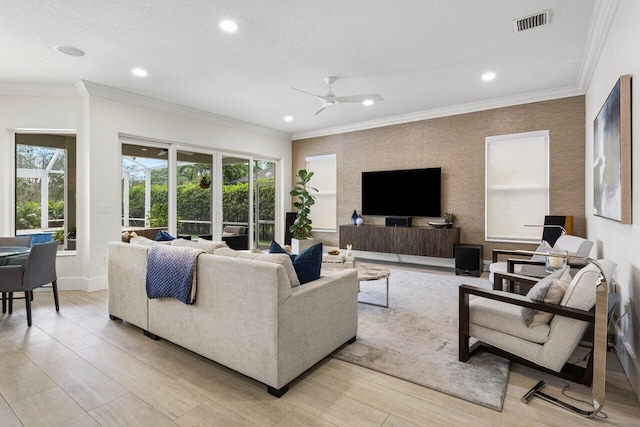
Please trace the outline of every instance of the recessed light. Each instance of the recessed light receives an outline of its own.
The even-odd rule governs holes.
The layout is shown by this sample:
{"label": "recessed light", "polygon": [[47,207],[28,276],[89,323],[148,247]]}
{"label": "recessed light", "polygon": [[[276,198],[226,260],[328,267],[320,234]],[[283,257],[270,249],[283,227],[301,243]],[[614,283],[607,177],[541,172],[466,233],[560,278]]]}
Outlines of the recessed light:
{"label": "recessed light", "polygon": [[485,81],[490,81],[494,79],[495,79],[496,75],[494,72],[488,72],[482,75],[482,80]]}
{"label": "recessed light", "polygon": [[141,68],[134,68],[133,70],[132,68],[132,72],[135,76],[142,77],[146,77],[147,75],[147,71]]}
{"label": "recessed light", "polygon": [[223,31],[228,32],[233,32],[237,31],[238,27],[238,25],[235,21],[229,20],[224,20],[219,23],[219,26]]}
{"label": "recessed light", "polygon": [[148,149],[146,148],[141,148],[141,151],[148,151]]}
{"label": "recessed light", "polygon": [[71,56],[80,57],[84,56],[85,54],[82,50],[69,46],[65,46],[59,45],[61,46],[56,46],[55,49],[56,50],[61,53]]}
{"label": "recessed light", "polygon": [[363,103],[366,106],[370,106],[374,104],[374,101],[370,99],[366,99],[368,100],[364,100]]}
{"label": "recessed light", "polygon": [[293,121],[293,117],[289,115],[285,116],[284,119],[285,121],[289,122]]}

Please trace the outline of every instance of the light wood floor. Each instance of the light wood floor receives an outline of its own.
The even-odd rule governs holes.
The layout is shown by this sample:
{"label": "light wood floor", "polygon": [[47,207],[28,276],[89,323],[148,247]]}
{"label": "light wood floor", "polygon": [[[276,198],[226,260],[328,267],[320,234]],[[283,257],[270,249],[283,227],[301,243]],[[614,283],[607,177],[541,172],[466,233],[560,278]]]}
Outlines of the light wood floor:
{"label": "light wood floor", "polygon": [[[587,420],[538,399],[524,405],[519,398],[541,378],[547,382],[546,393],[560,397],[563,381],[516,364],[512,365],[503,411],[497,412],[402,380],[331,358],[325,359],[293,383],[288,393],[279,400],[267,394],[265,386],[163,340],[157,342],[143,336],[141,330],[125,323],[108,319],[106,290],[92,293],[61,291],[61,312],[55,313],[51,292],[36,292],[33,312],[34,326],[27,329],[23,302],[17,302],[14,314],[0,316],[0,426],[26,425],[61,426],[157,426],[171,425],[194,426],[433,426],[578,426],[602,424],[622,426],[640,425],[640,405],[614,353],[608,355],[606,421]],[[585,399],[589,394],[589,389],[573,384],[568,393]]]}

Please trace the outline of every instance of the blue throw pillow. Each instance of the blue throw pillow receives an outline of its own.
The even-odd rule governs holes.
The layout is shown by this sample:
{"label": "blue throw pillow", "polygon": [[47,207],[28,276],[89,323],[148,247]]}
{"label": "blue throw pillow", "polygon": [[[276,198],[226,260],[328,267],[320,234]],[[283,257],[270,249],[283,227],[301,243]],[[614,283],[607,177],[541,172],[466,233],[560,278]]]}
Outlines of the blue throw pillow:
{"label": "blue throw pillow", "polygon": [[269,253],[279,253],[286,254],[290,256],[292,262],[296,259],[296,255],[289,254],[283,247],[276,242],[272,241],[269,248]]}
{"label": "blue throw pillow", "polygon": [[275,241],[272,241],[269,247],[269,253],[287,253],[285,249]]}
{"label": "blue throw pillow", "polygon": [[163,230],[159,231],[155,239],[155,241],[168,241],[175,240],[175,237],[171,236],[167,231]]}
{"label": "blue throw pillow", "polygon": [[322,256],[323,246],[321,242],[306,249],[295,257],[293,261],[293,265],[301,285],[315,280],[320,278],[320,274],[322,262]]}

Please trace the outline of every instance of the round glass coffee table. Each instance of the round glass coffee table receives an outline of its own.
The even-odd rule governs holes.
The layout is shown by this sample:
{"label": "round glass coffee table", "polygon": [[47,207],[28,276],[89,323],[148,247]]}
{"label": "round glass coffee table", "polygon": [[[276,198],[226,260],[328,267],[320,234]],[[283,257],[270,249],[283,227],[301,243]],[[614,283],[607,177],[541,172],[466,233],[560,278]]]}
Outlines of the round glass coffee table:
{"label": "round glass coffee table", "polygon": [[389,268],[381,265],[357,262],[356,267],[358,273],[359,289],[360,291],[360,282],[381,280],[382,279],[386,279],[386,295],[385,304],[380,304],[358,300],[359,303],[371,305],[388,308],[389,306],[389,277],[391,273]]}

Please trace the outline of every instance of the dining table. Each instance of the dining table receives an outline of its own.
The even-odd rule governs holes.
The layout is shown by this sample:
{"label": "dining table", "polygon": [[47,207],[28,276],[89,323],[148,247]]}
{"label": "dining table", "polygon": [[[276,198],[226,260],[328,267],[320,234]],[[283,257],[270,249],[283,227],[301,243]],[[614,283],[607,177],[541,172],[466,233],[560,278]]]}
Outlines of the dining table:
{"label": "dining table", "polygon": [[4,265],[8,257],[20,255],[30,252],[30,247],[12,246],[0,246],[0,265]]}

